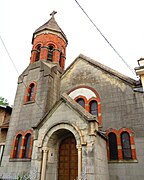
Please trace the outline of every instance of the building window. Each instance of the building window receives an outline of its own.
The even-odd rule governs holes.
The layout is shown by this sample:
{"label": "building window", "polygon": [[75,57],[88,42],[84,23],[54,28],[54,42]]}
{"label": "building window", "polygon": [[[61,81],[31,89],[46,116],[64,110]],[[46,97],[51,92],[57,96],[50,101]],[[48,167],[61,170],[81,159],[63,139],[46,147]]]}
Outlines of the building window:
{"label": "building window", "polygon": [[24,100],[25,104],[27,102],[31,102],[32,100],[32,103],[35,99],[36,93],[36,84],[37,83],[34,82],[30,83],[31,84],[27,87],[26,91],[26,94]]}
{"label": "building window", "polygon": [[121,139],[122,149],[123,159],[127,159],[125,160],[129,159],[132,159],[131,149],[130,138],[129,134],[126,132],[122,132],[121,135]]}
{"label": "building window", "polygon": [[87,111],[93,115],[97,116],[97,120],[99,124],[99,126],[102,126],[102,118],[101,107],[101,103],[99,95],[96,91],[96,90],[91,87],[85,86],[79,86],[77,87],[76,87],[70,91],[68,92],[69,96],[77,102],[78,99],[82,98],[84,101],[85,107],[84,107],[86,111]]}
{"label": "building window", "polygon": [[40,57],[40,51],[41,45],[39,45],[41,44],[37,45],[36,49],[37,51],[36,56],[36,60],[34,61],[39,61]]}
{"label": "building window", "polygon": [[29,88],[28,101],[32,101],[33,100],[34,90],[34,86],[35,86],[33,82],[32,84],[30,84]]}
{"label": "building window", "polygon": [[90,112],[93,116],[94,115],[98,116],[98,108],[97,101],[94,101],[94,100],[90,102]]}
{"label": "building window", "polygon": [[24,158],[29,158],[29,155],[31,143],[31,135],[29,132],[27,135],[26,133],[25,140],[25,147],[24,154]]}
{"label": "building window", "polygon": [[118,130],[112,129],[111,129],[107,131],[108,141],[107,143],[108,157],[109,160],[136,160],[136,151],[134,141],[134,136],[132,131],[128,128],[122,128]]}
{"label": "building window", "polygon": [[118,158],[118,152],[117,145],[117,141],[115,133],[112,132],[108,134],[109,146],[109,151],[110,155],[109,153],[110,157],[110,160],[117,160]]}
{"label": "building window", "polygon": [[17,158],[19,159],[26,158],[30,159],[31,158],[32,150],[32,144],[33,142],[31,133],[33,132],[30,130],[26,131],[25,133],[23,132],[20,133],[22,134],[17,134],[17,137],[16,135],[13,143],[13,148],[11,152],[10,158],[12,159],[15,158],[13,159]]}
{"label": "building window", "polygon": [[15,154],[15,158],[19,158],[20,154],[21,147],[22,139],[22,135],[20,134],[16,137],[16,141],[15,150],[16,148]]}
{"label": "building window", "polygon": [[60,52],[60,57],[59,62],[59,66],[62,67],[62,52]]}
{"label": "building window", "polygon": [[84,108],[85,108],[85,103],[83,99],[81,98],[77,99],[76,102]]}
{"label": "building window", "polygon": [[53,55],[54,47],[55,46],[51,45],[49,46],[48,47],[48,53],[47,60],[52,62],[53,58]]}

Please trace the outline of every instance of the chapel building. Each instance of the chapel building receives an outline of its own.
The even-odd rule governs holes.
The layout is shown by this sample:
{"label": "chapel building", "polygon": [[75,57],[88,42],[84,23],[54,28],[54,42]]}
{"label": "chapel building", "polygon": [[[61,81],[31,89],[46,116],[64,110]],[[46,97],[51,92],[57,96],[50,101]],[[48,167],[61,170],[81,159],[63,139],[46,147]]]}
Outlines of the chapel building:
{"label": "chapel building", "polygon": [[18,85],[11,117],[4,151],[0,167],[0,179],[9,179],[28,178],[36,180],[118,180],[144,180],[144,93],[143,89],[144,85],[144,58],[139,60],[139,67],[135,68],[136,73],[140,76],[140,80],[134,80],[104,65],[81,54],[75,59],[69,67],[65,70],[67,40],[66,36],[57,23],[54,16],[56,12],[53,10],[50,20],[40,27],[33,33],[30,63],[18,79]]}

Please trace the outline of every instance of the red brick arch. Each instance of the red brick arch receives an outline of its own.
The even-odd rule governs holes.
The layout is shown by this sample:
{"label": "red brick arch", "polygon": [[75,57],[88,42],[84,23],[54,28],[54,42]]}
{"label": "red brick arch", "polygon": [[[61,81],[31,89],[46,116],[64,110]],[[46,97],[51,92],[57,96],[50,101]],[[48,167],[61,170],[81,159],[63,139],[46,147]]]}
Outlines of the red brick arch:
{"label": "red brick arch", "polygon": [[86,88],[92,91],[96,94],[96,98],[97,96],[100,100],[100,97],[97,91],[93,88],[89,86],[83,85],[79,85],[81,86],[76,86],[76,87],[67,92],[67,94],[69,94],[75,90],[78,89],[82,88]]}
{"label": "red brick arch", "polygon": [[31,157],[32,151],[33,139],[32,134],[32,130],[29,130],[25,132],[21,131],[18,131],[15,136],[12,144],[12,148],[10,156],[11,159],[16,158],[17,143],[17,138],[20,134],[22,136],[22,140],[20,148],[20,151],[18,159],[20,159],[24,158],[25,146],[26,146],[25,143],[26,143],[25,138],[27,134],[30,134],[31,135],[30,146],[28,156],[29,160]]}
{"label": "red brick arch", "polygon": [[[43,44],[40,42],[36,44],[35,44],[32,49],[31,53],[30,64],[34,63],[36,61],[36,57],[38,52],[37,49],[37,48],[39,44],[42,48]],[[40,54],[41,56],[41,52],[40,50]]]}
{"label": "red brick arch", "polygon": [[76,100],[80,98],[82,98],[84,100],[85,104],[85,108],[89,113],[90,111],[90,105],[91,101],[96,101],[98,106],[98,119],[99,125],[102,125],[102,121],[101,108],[101,104],[99,95],[95,89],[91,87],[83,85],[79,86],[78,86],[69,91],[67,94],[69,94],[77,89],[84,88],[91,90],[96,96],[97,97],[93,97],[89,99],[88,100],[85,96],[81,95],[80,95],[74,98],[74,100]]}
{"label": "red brick arch", "polygon": [[130,141],[132,154],[132,159],[136,159],[136,152],[134,138],[134,134],[132,130],[128,128],[122,128],[120,129],[119,130],[119,134],[120,136],[123,132],[127,132],[128,133],[130,137]]}
{"label": "red brick arch", "polygon": [[[23,139],[23,133],[25,132],[21,131],[18,131],[15,136],[12,144],[12,150],[10,156],[10,158],[15,158],[16,156],[17,145],[18,143],[17,138],[20,134],[21,135]],[[21,155],[21,151],[19,155],[20,157]]]}
{"label": "red brick arch", "polygon": [[[106,134],[108,138],[108,134],[112,132],[116,135],[118,151],[118,160],[123,160],[122,146],[121,139],[121,135],[123,132],[127,132],[129,134],[130,138],[131,152],[132,156],[132,160],[135,160],[136,158],[136,153],[134,139],[134,135],[132,130],[128,128],[122,128],[118,130],[114,129],[110,128],[112,129],[107,130],[106,133]],[[109,141],[107,141],[107,146],[108,160],[110,160],[109,144]]]}
{"label": "red brick arch", "polygon": [[30,102],[29,101],[29,95],[30,89],[32,84],[34,84],[34,92],[32,96],[32,100],[30,101],[34,102],[35,100],[36,95],[37,85],[35,81],[31,81],[33,82],[30,82],[26,89],[24,99],[24,103]]}
{"label": "red brick arch", "polygon": [[[117,146],[118,148],[118,143],[119,145],[118,141],[119,141],[118,138],[119,140],[118,131],[116,129],[112,129],[112,128],[106,131],[106,135],[108,138],[109,133],[114,133],[116,136]],[[110,156],[109,143],[109,139],[107,142],[107,150],[108,160],[110,160]],[[118,150],[118,159],[122,158],[121,157],[121,154],[120,156],[121,153],[120,154],[119,149],[117,148]]]}
{"label": "red brick arch", "polygon": [[[35,62],[36,50],[35,48],[37,44],[41,44],[42,45],[41,48],[40,56],[40,60],[47,60],[48,52],[48,45],[54,45],[55,50],[54,50],[53,54],[53,58],[52,62],[56,62],[60,64],[61,64],[61,68],[64,69],[65,65],[65,61],[66,51],[67,42],[62,38],[55,34],[50,33],[46,34],[47,33],[44,33],[40,34],[35,37],[34,38],[33,44],[34,44],[32,49],[31,62],[32,63],[34,63]],[[62,56],[61,63],[60,60],[60,54],[62,49],[63,49]]]}

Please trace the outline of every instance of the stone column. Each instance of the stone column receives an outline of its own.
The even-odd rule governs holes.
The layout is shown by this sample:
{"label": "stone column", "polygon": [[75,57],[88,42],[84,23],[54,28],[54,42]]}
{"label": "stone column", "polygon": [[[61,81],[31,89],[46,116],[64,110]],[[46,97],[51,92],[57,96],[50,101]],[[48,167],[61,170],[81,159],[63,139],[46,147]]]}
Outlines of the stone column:
{"label": "stone column", "polygon": [[46,174],[46,167],[47,161],[48,151],[48,147],[44,147],[42,148],[43,156],[42,162],[41,175],[41,180],[45,180]]}
{"label": "stone column", "polygon": [[41,49],[40,56],[40,60],[47,60],[48,52],[48,46],[42,46]]}
{"label": "stone column", "polygon": [[82,179],[81,178],[82,168],[82,149],[81,145],[78,145],[76,146],[78,150],[78,180]]}
{"label": "stone column", "polygon": [[31,64],[35,62],[37,53],[37,50],[33,49],[31,52],[30,63]]}

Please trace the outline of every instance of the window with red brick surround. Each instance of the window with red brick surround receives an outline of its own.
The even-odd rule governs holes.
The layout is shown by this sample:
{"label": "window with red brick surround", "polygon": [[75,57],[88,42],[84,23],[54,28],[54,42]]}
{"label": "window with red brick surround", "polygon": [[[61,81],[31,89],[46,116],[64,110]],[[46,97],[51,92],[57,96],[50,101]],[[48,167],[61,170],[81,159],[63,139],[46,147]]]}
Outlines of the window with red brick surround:
{"label": "window with red brick surround", "polygon": [[74,99],[77,103],[79,100],[83,100],[84,102],[84,107],[86,110],[92,114],[97,116],[98,118],[99,125],[102,125],[102,120],[101,113],[100,102],[99,98],[90,98],[88,101],[87,98],[84,96],[78,95],[80,96],[78,96]]}
{"label": "window with red brick surround", "polygon": [[31,82],[27,88],[26,89],[24,100],[24,103],[31,102],[31,101],[35,101],[36,91],[36,82]]}
{"label": "window with red brick surround", "polygon": [[80,97],[79,99],[79,97],[75,99],[77,103],[83,107],[84,109],[85,107],[85,99],[84,101],[85,98],[84,97]]}
{"label": "window with red brick surround", "polygon": [[78,96],[74,98],[75,101],[80,98],[82,98],[84,100],[85,104],[85,109],[89,112],[91,111],[90,107],[92,102],[94,102],[95,100],[97,107],[96,106],[97,112],[97,116],[99,125],[102,126],[102,120],[101,107],[101,103],[99,95],[96,90],[91,87],[83,85],[82,86],[78,86],[70,90],[68,93],[69,94],[74,91],[78,89],[84,88],[88,89],[94,93],[96,97],[92,97],[89,99],[86,98],[86,97],[82,95],[78,95]]}
{"label": "window with red brick surround", "polygon": [[32,153],[32,147],[33,143],[32,132],[33,131],[29,130],[25,132],[24,137],[24,150],[23,157],[25,158],[29,158],[30,160]]}
{"label": "window with red brick surround", "polygon": [[36,47],[36,54],[35,61],[39,61],[40,57],[40,53],[41,45],[39,43]]}
{"label": "window with red brick surround", "polygon": [[32,64],[33,63],[40,60],[40,57],[42,44],[38,43],[39,44],[34,45],[32,50],[31,53],[30,63]]}
{"label": "window with red brick surround", "polygon": [[109,160],[113,160],[115,159],[111,158],[111,154],[116,153],[114,152],[109,152],[113,149],[110,148],[110,143],[111,139],[110,139],[111,137],[109,135],[110,133],[114,133],[116,137],[117,144],[118,156],[118,160],[136,160],[136,153],[134,141],[134,136],[132,131],[128,128],[122,128],[119,130],[111,129],[106,132],[108,138],[107,145],[108,158]]}
{"label": "window with red brick surround", "polygon": [[31,158],[32,150],[33,140],[32,135],[32,131],[30,130],[26,131],[25,133],[21,131],[22,132],[18,132],[14,138],[13,142],[12,149],[10,156],[11,159],[15,158],[18,159],[26,158],[30,159]]}
{"label": "window with red brick surround", "polygon": [[129,133],[128,133],[125,131],[121,133],[121,139],[122,149],[123,159],[132,159],[131,148],[130,142],[130,138]]}
{"label": "window with red brick surround", "polygon": [[22,137],[21,133],[20,135],[19,133],[16,138],[15,149],[15,158],[19,158],[21,149]]}
{"label": "window with red brick surround", "polygon": [[49,44],[48,49],[48,51],[47,60],[53,62],[54,49],[54,45],[53,44]]}
{"label": "window with red brick surround", "polygon": [[98,116],[98,105],[96,100],[94,100],[90,101],[90,105],[89,103],[90,109],[90,113],[94,115]]}
{"label": "window with red brick surround", "polygon": [[109,143],[109,148],[108,146],[109,150],[109,156],[110,160],[118,160],[118,151],[116,134],[112,132],[111,131],[108,135]]}

